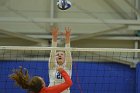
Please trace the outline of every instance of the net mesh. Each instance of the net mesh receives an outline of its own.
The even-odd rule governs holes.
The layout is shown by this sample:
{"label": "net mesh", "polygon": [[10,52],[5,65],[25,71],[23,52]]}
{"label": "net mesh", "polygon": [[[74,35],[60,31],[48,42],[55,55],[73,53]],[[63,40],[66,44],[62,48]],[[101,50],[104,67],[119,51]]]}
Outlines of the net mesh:
{"label": "net mesh", "polygon": [[18,66],[22,66],[28,69],[31,76],[38,75],[44,78],[45,81],[47,85],[49,85],[48,68],[48,61],[50,54],[51,50],[67,50],[71,51],[73,63],[72,61],[72,76],[71,76],[73,83],[72,87],[70,89],[70,93],[136,93],[137,85],[137,80],[136,76],[137,68],[136,64],[139,62],[139,54],[140,50],[138,49],[123,49],[101,48],[64,48],[58,47],[60,48],[44,47],[10,47],[2,46],[4,47],[0,47],[0,84],[0,93],[10,93],[8,92],[16,93],[14,92],[26,93],[26,90],[23,90],[14,84],[14,82],[8,78],[8,75],[12,73],[12,69],[18,68]]}

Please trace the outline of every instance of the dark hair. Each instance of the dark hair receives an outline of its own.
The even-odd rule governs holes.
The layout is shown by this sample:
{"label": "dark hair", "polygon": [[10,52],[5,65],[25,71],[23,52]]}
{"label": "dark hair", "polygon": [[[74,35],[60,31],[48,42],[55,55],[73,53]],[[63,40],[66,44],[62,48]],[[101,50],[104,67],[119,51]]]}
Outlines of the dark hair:
{"label": "dark hair", "polygon": [[43,83],[42,80],[37,76],[35,76],[30,79],[30,77],[28,73],[28,70],[26,69],[23,70],[23,69],[20,65],[19,69],[14,69],[13,72],[9,77],[11,79],[15,81],[17,83],[15,84],[21,87],[21,88],[26,89],[29,91],[31,91],[35,93],[39,93],[39,92],[43,86],[42,87]]}

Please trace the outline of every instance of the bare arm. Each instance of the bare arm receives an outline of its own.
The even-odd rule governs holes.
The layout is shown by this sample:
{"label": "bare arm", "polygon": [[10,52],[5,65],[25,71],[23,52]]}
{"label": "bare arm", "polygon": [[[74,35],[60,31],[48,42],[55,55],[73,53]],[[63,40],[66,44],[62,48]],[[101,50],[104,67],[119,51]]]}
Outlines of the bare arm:
{"label": "bare arm", "polygon": [[[66,66],[69,70],[71,70],[72,66],[71,68],[72,64],[71,50],[70,52],[70,50],[66,50],[65,52],[66,58],[66,63],[67,61]],[[65,34],[64,32],[65,36],[65,47],[70,47],[70,34],[71,30],[68,26],[68,28],[65,27]]]}
{"label": "bare arm", "polygon": [[[59,29],[57,27],[53,27],[51,30],[52,34],[52,47],[57,47],[57,43],[58,31]],[[49,64],[49,68],[51,68],[52,69],[55,65],[55,57],[54,59],[56,51],[55,50],[51,50],[50,55]]]}

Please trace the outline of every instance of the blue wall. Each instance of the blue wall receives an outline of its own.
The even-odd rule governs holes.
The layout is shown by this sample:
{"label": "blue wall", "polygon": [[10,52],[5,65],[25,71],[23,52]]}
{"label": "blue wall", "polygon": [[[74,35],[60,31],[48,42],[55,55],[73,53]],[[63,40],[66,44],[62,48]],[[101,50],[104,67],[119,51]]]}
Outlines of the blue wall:
{"label": "blue wall", "polygon": [[[138,85],[139,87],[140,82],[139,77],[140,79],[140,65],[138,64],[136,69],[131,69],[129,66],[121,64],[114,63],[110,63],[84,62],[73,62],[73,66],[72,75],[73,85],[71,88],[71,93],[140,93],[140,89],[136,86]],[[28,69],[31,76],[38,75],[42,77],[43,77],[47,84],[49,83],[48,72],[48,62],[40,61],[33,61],[35,62],[27,61],[2,61],[4,62],[0,62],[0,93],[14,93],[18,92],[22,93],[26,93],[26,91],[19,88],[20,87],[15,86],[13,81],[11,81],[8,77],[9,74],[12,73],[12,69],[17,68],[19,67],[17,66],[22,66]],[[138,81],[136,85],[136,83],[137,79]]]}
{"label": "blue wall", "polygon": [[21,61],[16,62],[18,61],[3,61],[5,62],[0,62],[0,93],[26,93],[26,91],[21,89],[18,87],[14,85],[13,81],[11,81],[8,77],[8,75],[12,73],[12,69],[17,68],[20,66],[24,66],[23,67],[28,69],[29,71],[29,73],[31,76],[38,75],[44,78],[44,79],[47,85],[49,83],[48,74],[48,69],[47,71],[48,67],[48,63],[47,65],[48,62],[34,61],[35,62],[27,61],[29,62]]}
{"label": "blue wall", "polygon": [[136,82],[137,80],[136,84],[137,88],[136,86],[137,93],[140,93],[140,63],[138,63],[136,69]]}
{"label": "blue wall", "polygon": [[122,64],[112,63],[98,63],[88,62],[90,63],[82,62],[75,62],[73,65],[73,73],[72,78],[74,82],[74,84],[72,88],[72,93],[136,93],[136,73],[135,69],[132,69],[128,66]]}

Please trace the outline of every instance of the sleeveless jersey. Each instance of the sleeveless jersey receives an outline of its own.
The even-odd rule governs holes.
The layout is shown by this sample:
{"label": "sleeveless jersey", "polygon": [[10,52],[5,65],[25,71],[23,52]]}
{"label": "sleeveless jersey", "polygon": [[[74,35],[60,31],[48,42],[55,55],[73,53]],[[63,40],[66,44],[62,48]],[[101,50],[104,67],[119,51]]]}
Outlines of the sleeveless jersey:
{"label": "sleeveless jersey", "polygon": [[[50,82],[49,86],[57,85],[60,84],[64,82],[64,79],[61,75],[56,69],[57,69],[57,67],[56,65],[53,69],[49,69],[49,76]],[[67,72],[71,79],[71,72],[72,74],[71,69],[69,69],[63,66],[64,70]],[[63,93],[70,93],[70,90],[68,89],[62,92]]]}

